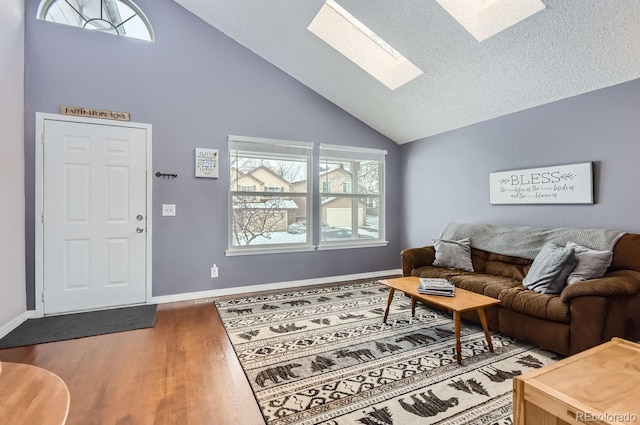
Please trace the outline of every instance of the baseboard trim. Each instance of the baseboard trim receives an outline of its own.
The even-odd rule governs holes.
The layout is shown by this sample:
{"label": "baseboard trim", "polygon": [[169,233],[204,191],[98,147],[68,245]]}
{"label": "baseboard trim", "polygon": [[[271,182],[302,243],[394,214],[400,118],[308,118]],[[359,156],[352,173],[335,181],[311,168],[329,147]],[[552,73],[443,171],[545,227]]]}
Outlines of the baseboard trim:
{"label": "baseboard trim", "polygon": [[272,283],[261,284],[257,285],[243,286],[177,294],[162,296],[156,296],[151,298],[151,302],[160,304],[172,302],[176,302],[193,300],[205,298],[216,297],[254,292],[283,289],[323,284],[351,280],[375,278],[403,273],[400,268],[391,270],[338,276],[334,276],[319,278]]}
{"label": "baseboard trim", "polygon": [[1,339],[28,319],[36,317],[35,310],[27,310],[15,318],[11,320],[7,323],[1,326],[0,327],[0,337]]}

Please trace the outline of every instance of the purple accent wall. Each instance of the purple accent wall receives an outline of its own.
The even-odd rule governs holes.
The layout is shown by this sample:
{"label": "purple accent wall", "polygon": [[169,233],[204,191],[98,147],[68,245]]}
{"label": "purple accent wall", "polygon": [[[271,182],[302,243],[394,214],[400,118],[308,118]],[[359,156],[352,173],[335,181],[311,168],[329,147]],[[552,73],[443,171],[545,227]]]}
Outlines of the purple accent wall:
{"label": "purple accent wall", "polygon": [[[490,120],[402,146],[404,212],[401,245],[407,247],[430,245],[448,222],[492,223],[551,227],[586,227],[605,228],[640,233],[640,193],[637,186],[640,181],[640,79]],[[594,205],[489,205],[489,172],[583,162],[594,161]]]}
{"label": "purple accent wall", "polygon": [[[153,172],[178,173],[178,178],[173,180],[153,179],[153,294],[157,296],[238,286],[369,272],[399,268],[401,193],[400,147],[264,60],[238,44],[170,0],[136,0],[155,28],[156,43],[147,43],[35,20],[39,0],[26,0],[25,95],[26,223],[27,295],[29,308],[34,308],[34,158],[35,112],[58,113],[60,104],[129,112],[133,121],[153,124]],[[226,257],[228,184],[227,138],[228,134],[305,141],[319,143],[341,144],[387,150],[387,231],[389,246],[376,248],[234,257]],[[194,147],[221,149],[221,178],[216,180],[194,178]],[[160,210],[163,203],[177,203],[177,217],[161,217]],[[209,279],[209,268],[214,262],[219,266],[219,278]]]}
{"label": "purple accent wall", "polygon": [[[34,307],[34,150],[35,112],[57,113],[60,104],[130,112],[133,121],[153,124],[153,171],[178,173],[176,180],[154,179],[153,284],[155,296],[238,286],[368,272],[399,268],[399,251],[405,247],[430,244],[448,221],[548,226],[603,227],[640,233],[640,197],[638,193],[640,146],[640,80],[548,104],[400,146],[380,134],[169,0],[136,0],[154,26],[157,40],[151,44],[35,20],[39,0],[26,0],[25,80],[26,253],[28,309]],[[387,248],[378,248],[234,257],[224,257],[227,246],[227,136],[231,134],[335,144],[387,149]],[[582,162],[595,162],[595,205],[489,205],[488,174],[493,171]],[[219,148],[222,155],[220,180],[193,178],[193,148]],[[177,217],[161,217],[160,206],[164,203],[177,203]],[[220,267],[220,278],[209,279],[209,268],[213,262]]]}

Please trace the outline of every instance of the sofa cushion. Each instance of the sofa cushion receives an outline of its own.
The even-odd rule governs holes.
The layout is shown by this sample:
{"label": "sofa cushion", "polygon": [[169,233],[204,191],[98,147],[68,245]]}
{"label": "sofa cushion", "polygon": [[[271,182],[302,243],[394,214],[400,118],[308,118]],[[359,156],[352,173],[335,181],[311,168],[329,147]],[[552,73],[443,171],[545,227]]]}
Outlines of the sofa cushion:
{"label": "sofa cushion", "polygon": [[482,250],[476,249],[472,247],[471,250],[471,256],[473,268],[475,272],[483,273],[485,270],[486,262],[488,258],[491,253]]}
{"label": "sofa cushion", "polygon": [[484,271],[489,274],[506,277],[522,281],[527,274],[532,264],[532,260],[528,259],[497,254],[493,253],[489,253],[485,265]]}
{"label": "sofa cushion", "polygon": [[566,285],[566,281],[568,276],[575,266],[577,262],[573,249],[557,245],[552,243],[547,243],[540,251],[534,260],[529,271],[522,281],[523,285],[534,291],[545,294],[559,294]]}
{"label": "sofa cushion", "polygon": [[613,255],[613,251],[598,251],[577,244],[572,242],[567,242],[566,247],[573,248],[577,259],[577,263],[575,267],[569,275],[567,279],[567,284],[571,284],[575,282],[602,277],[611,263]]}
{"label": "sofa cushion", "polygon": [[472,247],[471,252],[473,268],[477,272],[512,278],[521,281],[527,273],[531,265],[533,260],[523,258],[504,255],[493,253]]}
{"label": "sofa cushion", "polygon": [[427,278],[439,278],[450,279],[456,276],[473,273],[460,270],[444,268],[432,266],[424,266],[412,270],[412,276],[422,277]]}
{"label": "sofa cushion", "polygon": [[439,239],[434,240],[435,254],[435,259],[432,264],[437,267],[441,267],[458,269],[466,271],[474,271],[471,259],[471,255],[470,240],[468,238],[456,241]]}
{"label": "sofa cushion", "polygon": [[504,290],[519,286],[521,286],[521,282],[515,279],[487,274],[473,273],[475,274],[460,274],[449,278],[451,282],[453,282],[456,287],[491,297],[497,299],[500,293]]}
{"label": "sofa cushion", "polygon": [[571,339],[570,324],[545,320],[535,317],[529,316],[509,309],[499,308],[499,332],[505,335],[512,336],[520,340],[537,346],[542,349],[552,351],[564,355],[570,355],[570,343]]}
{"label": "sofa cushion", "polygon": [[501,302],[500,307],[530,316],[542,319],[565,323],[570,323],[570,308],[569,304],[563,303],[558,295],[552,294],[543,294],[532,291],[521,285],[513,288],[506,289],[500,292],[498,298]]}

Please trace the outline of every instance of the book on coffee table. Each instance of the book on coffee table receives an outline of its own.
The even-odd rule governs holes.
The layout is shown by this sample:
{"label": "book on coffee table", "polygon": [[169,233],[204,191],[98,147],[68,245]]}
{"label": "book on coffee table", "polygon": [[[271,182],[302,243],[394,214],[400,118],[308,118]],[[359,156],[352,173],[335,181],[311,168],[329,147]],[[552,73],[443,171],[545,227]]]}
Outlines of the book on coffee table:
{"label": "book on coffee table", "polygon": [[451,297],[455,295],[455,287],[452,283],[445,279],[437,278],[420,278],[420,284],[418,287],[418,293],[422,294],[433,295],[449,296]]}

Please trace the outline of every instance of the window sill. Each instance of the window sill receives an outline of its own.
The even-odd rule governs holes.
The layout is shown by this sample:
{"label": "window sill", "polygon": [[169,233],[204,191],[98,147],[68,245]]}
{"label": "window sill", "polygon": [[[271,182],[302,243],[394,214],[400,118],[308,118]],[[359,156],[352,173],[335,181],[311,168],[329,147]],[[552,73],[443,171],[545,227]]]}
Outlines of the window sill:
{"label": "window sill", "polygon": [[264,247],[258,248],[236,249],[228,250],[224,251],[226,256],[240,256],[251,255],[274,254],[286,253],[305,252],[309,252],[314,251],[315,247],[313,246],[304,246],[300,247],[276,247],[268,248]]}
{"label": "window sill", "polygon": [[328,250],[347,249],[360,248],[364,248],[381,247],[386,246],[390,243],[387,241],[378,241],[376,242],[371,242],[365,243],[361,242],[345,243],[338,243],[332,244],[326,243],[318,246],[317,249],[319,251]]}

